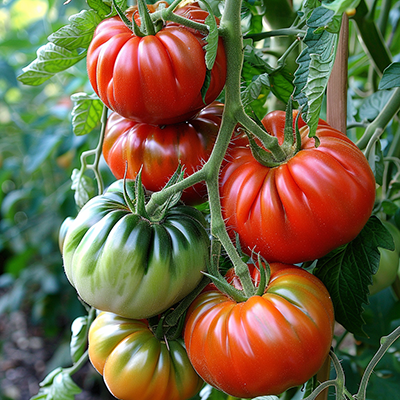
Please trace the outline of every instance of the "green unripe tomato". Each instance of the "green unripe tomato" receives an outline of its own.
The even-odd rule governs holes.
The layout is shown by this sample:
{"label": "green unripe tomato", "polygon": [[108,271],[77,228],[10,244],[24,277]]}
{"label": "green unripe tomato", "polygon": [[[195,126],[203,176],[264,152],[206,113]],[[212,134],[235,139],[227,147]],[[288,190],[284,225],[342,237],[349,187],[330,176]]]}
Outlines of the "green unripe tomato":
{"label": "green unripe tomato", "polygon": [[[152,221],[132,211],[126,202],[123,192],[123,181],[120,180],[111,185],[105,193],[91,199],[81,210],[68,229],[63,245],[63,255],[65,272],[70,282],[84,301],[99,310],[112,312],[121,316],[134,319],[148,318],[164,311],[183,298],[193,290],[201,280],[209,258],[209,250],[210,242],[203,215],[195,208],[177,204],[165,211],[161,220]],[[127,181],[127,192],[134,193],[134,181]]]}
{"label": "green unripe tomato", "polygon": [[370,295],[375,294],[384,289],[390,286],[394,281],[396,277],[399,267],[400,236],[400,231],[392,224],[383,220],[383,224],[388,230],[392,235],[395,245],[395,250],[393,251],[387,249],[379,248],[380,254],[380,261],[378,270],[376,274],[372,276],[373,283],[369,287]]}

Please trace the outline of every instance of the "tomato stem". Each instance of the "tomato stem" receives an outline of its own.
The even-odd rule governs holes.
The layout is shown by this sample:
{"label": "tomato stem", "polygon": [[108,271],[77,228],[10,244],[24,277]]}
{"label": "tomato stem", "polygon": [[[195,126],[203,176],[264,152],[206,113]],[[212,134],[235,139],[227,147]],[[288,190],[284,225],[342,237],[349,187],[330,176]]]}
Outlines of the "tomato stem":
{"label": "tomato stem", "polygon": [[296,36],[301,38],[301,37],[305,36],[306,32],[305,30],[294,28],[282,28],[280,29],[272,30],[264,32],[252,34],[248,34],[243,37],[246,39],[251,39],[255,41],[259,41],[268,38],[275,37]]}
{"label": "tomato stem", "polygon": [[152,21],[156,21],[160,19],[164,21],[171,21],[184,26],[197,30],[206,34],[210,33],[209,32],[208,26],[202,23],[197,22],[174,13],[173,12],[176,8],[176,7],[181,1],[181,0],[173,2],[169,7],[157,11],[151,14]]}
{"label": "tomato stem", "polygon": [[363,135],[356,144],[360,149],[366,148],[371,139],[374,135],[378,129],[384,130],[393,117],[399,112],[400,108],[400,88],[396,88],[393,92],[392,96],[378,115],[372,123],[368,126]]}
{"label": "tomato stem", "polygon": [[358,392],[355,396],[356,399],[361,400],[366,400],[366,395],[367,385],[375,367],[381,359],[385,354],[389,348],[400,336],[400,326],[393,331],[388,335],[381,338],[379,350],[376,353],[367,366],[361,379]]}

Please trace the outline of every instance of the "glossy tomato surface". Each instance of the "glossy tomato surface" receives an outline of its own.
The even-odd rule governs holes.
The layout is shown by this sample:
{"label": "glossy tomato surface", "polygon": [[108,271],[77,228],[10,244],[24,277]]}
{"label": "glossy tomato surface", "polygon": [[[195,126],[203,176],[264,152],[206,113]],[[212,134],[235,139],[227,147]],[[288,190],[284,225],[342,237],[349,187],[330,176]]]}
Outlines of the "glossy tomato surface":
{"label": "glossy tomato surface", "polygon": [[[189,206],[177,205],[169,209],[161,220],[154,222],[130,210],[125,200],[123,192],[123,179],[112,184],[104,194],[93,198],[83,207],[69,227],[63,243],[63,256],[65,272],[70,282],[75,288],[82,299],[94,308],[115,313],[128,318],[147,318],[162,312],[184,297],[194,289],[201,279],[209,258],[209,239],[204,218],[200,211]],[[134,191],[133,181],[127,181],[128,194]]]}
{"label": "glossy tomato surface", "polygon": [[237,303],[216,289],[207,290],[198,296],[188,310],[184,331],[184,339],[189,358],[196,371],[206,382],[232,396],[247,398],[281,393],[291,387],[303,384],[319,370],[328,354],[333,336],[334,316],[332,303],[328,292],[320,280],[313,275],[298,267],[284,264],[271,264],[271,278],[263,296],[252,296],[246,302]]}
{"label": "glossy tomato surface", "polygon": [[[162,189],[181,164],[185,171],[185,176],[190,175],[201,168],[205,161],[207,161],[211,152],[220,126],[223,109],[223,104],[215,102],[202,110],[195,118],[181,123],[161,126],[137,122],[123,117],[114,112],[108,117],[103,146],[103,155],[114,176],[118,179],[123,178],[127,167],[127,178],[134,179],[140,170],[143,185],[150,191],[157,191]],[[182,201],[187,204],[200,204],[206,200],[207,194],[205,183],[201,182],[185,190],[182,195]]]}
{"label": "glossy tomato surface", "polygon": [[[321,142],[316,148],[314,140],[308,137],[308,127],[302,123],[300,129],[302,141],[301,150],[291,158],[280,165],[272,168],[260,164],[253,156],[249,147],[239,147],[231,151],[231,159],[222,170],[220,178],[221,203],[226,225],[231,234],[238,232],[243,250],[259,252],[267,261],[274,262],[298,263],[320,258],[332,250],[354,239],[364,226],[371,214],[375,198],[375,179],[367,160],[354,143],[343,134],[323,122],[319,124],[316,134]],[[282,142],[285,112],[276,111],[267,115],[262,122],[268,132]]]}
{"label": "glossy tomato surface", "polygon": [[158,340],[150,329],[146,320],[129,320],[110,313],[104,313],[99,314],[90,327],[89,336],[89,356],[93,365],[99,373],[103,375],[104,380],[111,393],[120,400],[185,400],[194,396],[200,389],[203,382],[193,369],[187,356],[183,343],[177,340],[171,340],[167,342]]}
{"label": "glossy tomato surface", "polygon": [[[183,27],[168,21],[163,28],[154,35],[138,37],[117,16],[102,21],[96,29],[87,54],[87,70],[90,82],[94,90],[106,106],[124,117],[152,124],[170,124],[184,121],[193,116],[205,106],[215,100],[224,86],[226,77],[226,57],[222,41],[220,38],[215,63],[211,71],[210,83],[204,102],[201,91],[206,75],[205,52],[203,48],[205,35],[197,31]],[[209,14],[194,4],[176,9],[175,14],[203,23]]]}

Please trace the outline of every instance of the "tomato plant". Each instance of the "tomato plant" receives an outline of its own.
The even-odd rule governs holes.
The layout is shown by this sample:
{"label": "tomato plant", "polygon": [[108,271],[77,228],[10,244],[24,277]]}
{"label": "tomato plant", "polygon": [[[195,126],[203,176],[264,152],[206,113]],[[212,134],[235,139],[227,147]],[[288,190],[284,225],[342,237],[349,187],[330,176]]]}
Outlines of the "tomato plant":
{"label": "tomato plant", "polygon": [[[116,178],[120,179],[124,177],[126,168],[126,178],[134,180],[141,169],[142,184],[150,191],[157,191],[162,189],[177,169],[180,163],[185,170],[185,174],[189,175],[200,169],[203,163],[208,160],[220,126],[223,109],[223,104],[215,102],[202,110],[197,116],[187,121],[162,127],[133,121],[122,117],[115,112],[110,115],[107,122],[103,147],[103,155],[108,165]],[[207,193],[204,182],[190,187],[183,192],[182,199],[186,204],[195,204],[205,202]]]}
{"label": "tomato plant", "polygon": [[[67,277],[87,305],[88,315],[73,321],[71,344],[72,367],[55,369],[43,382],[36,400],[49,397],[70,398],[80,391],[70,377],[88,361],[87,338],[93,364],[108,358],[100,369],[116,396],[125,385],[124,370],[136,370],[148,362],[154,364],[159,347],[162,360],[169,342],[181,344],[183,316],[187,313],[184,335],[190,362],[207,383],[193,400],[222,399],[287,392],[280,397],[313,400],[334,387],[337,399],[384,398],[380,390],[392,380],[389,393],[398,393],[397,353],[398,319],[399,280],[369,299],[369,286],[378,267],[380,252],[394,250],[392,238],[379,220],[395,220],[399,216],[400,170],[400,128],[396,116],[400,109],[399,64],[393,63],[387,45],[398,55],[398,6],[382,0],[303,0],[215,0],[190,4],[177,0],[147,6],[144,0],[137,0],[137,10],[123,0],[96,0],[68,20],[69,24],[54,31],[19,78],[24,83],[37,85],[74,65],[69,83],[63,74],[36,97],[36,105],[48,93],[79,88],[72,96],[72,128],[75,135],[72,148],[58,147],[59,137],[34,147],[23,163],[28,176],[41,174],[40,160],[55,155],[70,174],[76,207],[61,228],[59,238]],[[123,348],[123,357],[114,359],[111,342],[119,341],[132,324],[158,342],[138,359],[131,350],[147,349],[145,344]],[[192,163],[181,146],[186,129],[206,115],[216,123],[205,146],[190,138]],[[138,152],[127,158],[131,133],[145,127],[145,138],[138,140],[151,151],[151,157]],[[266,281],[247,266],[248,258],[272,261],[272,278]],[[102,157],[103,153],[112,171],[121,178],[126,162],[136,165],[128,180],[115,182]],[[96,310],[119,313],[100,329],[93,321]],[[168,400],[175,392],[174,385],[164,390],[161,385],[150,396]],[[0,212],[18,201],[24,203],[23,193],[8,197]],[[225,105],[215,115],[205,106],[216,99]],[[146,382],[143,369],[140,382],[127,379],[126,387]],[[345,12],[349,6],[355,8],[350,26]],[[184,201],[194,204],[209,200],[192,208],[180,204],[181,193]],[[225,280],[220,273],[231,266],[234,272]],[[2,187],[10,187],[8,175],[1,175]],[[1,120],[16,116],[11,106]],[[4,266],[15,275],[19,273],[11,262]],[[238,128],[247,135],[231,141]],[[12,89],[3,96],[8,101],[15,99]],[[67,136],[55,129],[45,135]],[[59,191],[54,190],[48,201],[59,198]],[[352,347],[347,353],[344,338],[349,338]],[[16,150],[31,139],[9,146]],[[337,377],[329,377],[330,361]],[[9,226],[10,217],[0,228],[1,233]],[[41,129],[39,106],[36,132]],[[136,321],[120,323],[127,315]],[[332,342],[334,319],[338,329]],[[32,120],[22,115],[19,124]],[[96,93],[84,93],[91,85]],[[163,151],[156,157],[154,145]],[[176,165],[181,161],[186,175]],[[13,61],[24,58],[18,53]],[[23,220],[21,212],[14,219]]]}
{"label": "tomato plant", "polygon": [[196,394],[200,389],[203,383],[190,364],[185,348],[179,340],[159,340],[151,330],[146,320],[132,320],[123,318],[111,313],[104,313],[99,314],[90,327],[89,338],[89,355],[91,362],[98,372],[103,375],[104,380],[111,393],[120,400],[161,400],[165,399],[174,400],[187,400]]}
{"label": "tomato plant", "polygon": [[[255,159],[249,147],[238,147],[231,153],[232,161],[226,165],[222,171],[220,181],[221,205],[228,229],[238,233],[243,247],[260,253],[269,261],[277,261],[296,263],[320,258],[332,250],[354,239],[364,226],[371,214],[375,198],[375,179],[367,160],[354,143],[343,134],[323,122],[318,125],[316,135],[320,143],[316,148],[315,139],[308,136],[308,128],[304,126],[300,128],[301,140],[301,149],[294,156],[274,167],[270,167],[263,165]],[[267,115],[262,122],[268,132],[283,142],[285,112],[275,111]]]}
{"label": "tomato plant", "polygon": [[[110,311],[126,317],[135,318],[146,318],[162,312],[187,295],[200,281],[209,257],[209,239],[206,231],[204,218],[198,210],[187,206],[175,206],[164,211],[159,220],[152,220],[129,207],[129,202],[123,188],[123,180],[113,183],[104,194],[94,197],[83,207],[68,229],[63,246],[64,272],[83,300],[92,306],[103,311]],[[127,184],[128,193],[133,184],[130,180]]]}
{"label": "tomato plant", "polygon": [[263,296],[251,296],[247,301],[238,303],[217,290],[209,290],[200,295],[189,308],[185,325],[184,338],[190,361],[201,377],[207,382],[230,395],[246,398],[250,398],[262,395],[278,394],[293,386],[301,385],[317,372],[328,354],[333,333],[334,314],[329,294],[321,282],[314,276],[298,267],[281,264],[271,264],[271,279]]}
{"label": "tomato plant", "polygon": [[[191,30],[172,22],[168,23],[154,35],[139,37],[134,34],[118,16],[104,20],[97,28],[87,54],[87,67],[89,79],[94,89],[106,106],[124,117],[151,124],[169,124],[183,121],[199,112],[203,107],[216,99],[225,84],[226,70],[226,59],[222,39],[219,40],[215,63],[210,73],[210,80],[204,100],[201,92],[206,76],[206,70],[204,43],[204,34],[195,30]],[[197,22],[204,22],[209,13],[194,5],[189,5],[175,10],[176,14]]]}

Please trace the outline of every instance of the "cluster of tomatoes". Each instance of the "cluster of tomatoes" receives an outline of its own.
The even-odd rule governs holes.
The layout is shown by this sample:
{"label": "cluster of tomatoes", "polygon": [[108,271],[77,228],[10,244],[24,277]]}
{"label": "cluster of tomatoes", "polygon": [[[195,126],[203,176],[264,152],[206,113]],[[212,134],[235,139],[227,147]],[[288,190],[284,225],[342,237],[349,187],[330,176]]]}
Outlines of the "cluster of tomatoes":
{"label": "cluster of tomatoes", "polygon": [[[87,65],[90,82],[103,103],[113,111],[107,122],[103,150],[104,158],[117,179],[104,193],[89,200],[69,227],[62,248],[66,275],[84,301],[101,312],[91,326],[89,336],[89,353],[92,364],[102,375],[111,393],[119,399],[186,400],[198,393],[204,381],[233,396],[245,398],[280,393],[293,386],[300,385],[316,374],[327,356],[332,341],[334,318],[333,306],[326,288],[316,277],[294,264],[315,259],[355,237],[369,218],[375,197],[375,181],[365,157],[349,139],[322,121],[317,131],[320,142],[318,148],[307,135],[308,129],[300,119],[302,147],[293,157],[276,167],[265,166],[255,160],[248,145],[238,145],[230,149],[222,168],[220,183],[222,209],[230,234],[238,233],[244,248],[258,251],[270,264],[271,275],[264,293],[241,301],[234,300],[212,285],[207,286],[187,310],[182,336],[179,329],[172,336],[163,332],[163,313],[183,299],[197,287],[210,262],[210,240],[204,215],[194,206],[206,201],[207,191],[203,182],[184,191],[180,203],[173,201],[163,209],[148,214],[142,186],[133,180],[141,170],[141,182],[148,191],[160,191],[181,163],[189,175],[199,169],[209,156],[219,131],[224,105],[214,102],[224,86],[226,75],[226,56],[221,38],[213,70],[207,72],[204,59],[204,33],[168,21],[155,35],[136,36],[118,16],[103,21],[97,28],[88,52]],[[282,143],[285,113],[273,112],[262,120],[266,130]],[[175,13],[197,22],[204,22],[208,14],[194,3],[177,9]],[[226,279],[236,289],[241,290],[240,282],[232,269]],[[248,268],[255,284],[260,280],[259,271],[252,263]],[[201,93],[207,73],[210,80],[205,97]]]}

